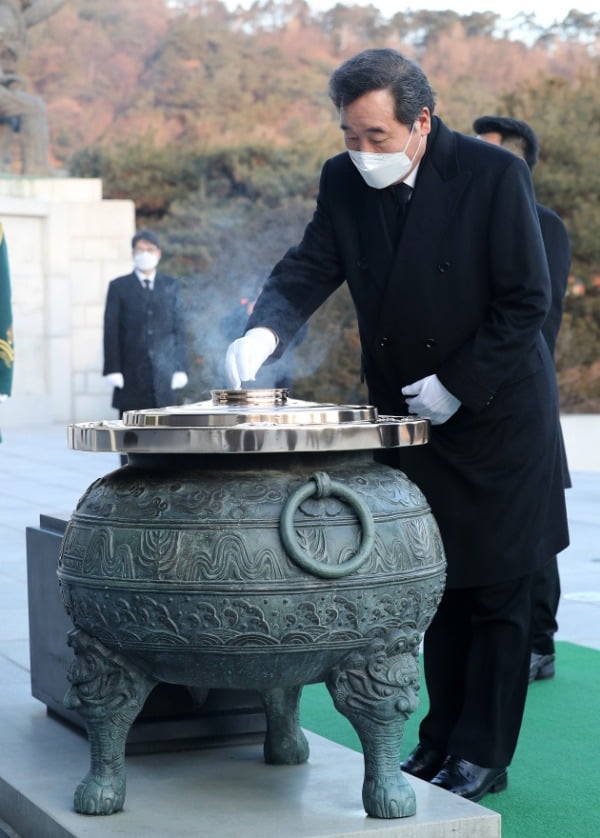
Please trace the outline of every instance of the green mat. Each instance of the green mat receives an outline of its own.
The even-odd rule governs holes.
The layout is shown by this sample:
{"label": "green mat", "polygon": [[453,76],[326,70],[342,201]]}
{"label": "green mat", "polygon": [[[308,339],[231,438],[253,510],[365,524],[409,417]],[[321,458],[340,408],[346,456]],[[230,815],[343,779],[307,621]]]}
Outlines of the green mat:
{"label": "green mat", "polygon": [[[480,804],[502,815],[502,838],[600,838],[600,651],[568,643],[557,643],[557,673],[555,679],[533,683],[529,688],[525,715],[517,750],[509,771],[509,789],[499,794],[488,794]],[[327,689],[322,683],[304,687],[301,703],[301,723],[304,728],[360,752],[360,742],[349,722],[335,710]],[[426,689],[421,685],[421,706],[406,724],[400,760],[410,752],[418,740],[418,726],[427,709]]]}

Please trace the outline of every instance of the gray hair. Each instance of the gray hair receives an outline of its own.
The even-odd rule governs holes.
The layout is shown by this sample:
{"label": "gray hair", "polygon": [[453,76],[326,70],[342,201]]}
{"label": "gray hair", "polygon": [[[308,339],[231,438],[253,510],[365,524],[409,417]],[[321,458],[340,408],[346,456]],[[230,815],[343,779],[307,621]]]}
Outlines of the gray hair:
{"label": "gray hair", "polygon": [[410,125],[416,120],[425,106],[433,113],[435,106],[435,95],[425,74],[418,65],[395,50],[387,48],[365,50],[348,59],[332,74],[329,84],[329,96],[338,110],[350,104],[363,95],[375,90],[388,89],[393,97],[395,105],[395,117],[400,123]]}

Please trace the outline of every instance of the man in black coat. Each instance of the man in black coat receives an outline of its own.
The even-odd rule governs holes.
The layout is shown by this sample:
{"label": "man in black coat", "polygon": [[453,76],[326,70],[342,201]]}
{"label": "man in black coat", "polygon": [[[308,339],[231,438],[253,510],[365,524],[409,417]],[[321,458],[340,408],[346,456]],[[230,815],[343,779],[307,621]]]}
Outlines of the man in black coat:
{"label": "man in black coat", "polygon": [[153,231],[143,230],[135,234],[132,240],[134,268],[132,273],[112,280],[109,284],[104,315],[104,364],[103,373],[114,385],[112,404],[122,416],[124,411],[166,406],[176,402],[176,391],[186,386],[188,379],[183,309],[178,280],[156,271],[162,254],[158,238]]}
{"label": "man in black coat", "polygon": [[517,156],[491,144],[450,131],[433,113],[436,99],[421,68],[392,49],[374,49],[353,56],[332,74],[329,93],[338,110],[347,151],[327,161],[322,171],[316,209],[300,244],[288,251],[269,277],[243,335],[228,347],[226,362],[232,387],[252,378],[267,356],[281,354],[300,326],[342,282],[347,281],[355,305],[370,398],[382,414],[416,413],[432,420],[430,443],[386,453],[424,492],[440,527],[448,563],[446,591],[424,639],[424,661],[430,708],[420,726],[420,742],[402,768],[470,800],[507,787],[507,768],[515,750],[527,692],[531,636],[531,589],[536,566],[569,543],[560,457],[558,399],[552,356],[540,332],[550,304],[550,281],[529,169]]}
{"label": "man in black coat", "polygon": [[[554,636],[558,628],[557,613],[560,596],[560,583],[557,556],[553,555],[537,570],[534,586],[534,604],[532,650],[530,664],[529,682],[555,677],[555,651]],[[560,217],[554,211],[537,202],[537,210],[549,268],[551,284],[551,306],[541,330],[553,357],[561,323],[571,261],[571,248],[567,231]],[[473,124],[473,129],[480,139],[502,146],[514,152],[524,159],[531,170],[536,166],[539,154],[539,142],[533,129],[523,121],[508,117],[489,115],[477,118]],[[571,486],[566,456],[563,447],[565,489]]]}

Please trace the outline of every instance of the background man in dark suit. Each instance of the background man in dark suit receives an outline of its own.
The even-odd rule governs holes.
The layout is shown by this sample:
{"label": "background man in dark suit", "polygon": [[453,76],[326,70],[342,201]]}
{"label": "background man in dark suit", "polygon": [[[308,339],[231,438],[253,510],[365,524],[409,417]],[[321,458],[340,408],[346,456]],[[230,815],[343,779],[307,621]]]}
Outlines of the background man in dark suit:
{"label": "background man in dark suit", "polygon": [[[557,556],[553,555],[536,573],[534,588],[534,615],[532,647],[529,681],[542,680],[553,677],[555,673],[555,651],[554,636],[558,628],[557,613],[560,596],[560,583]],[[571,248],[567,231],[560,217],[554,211],[537,202],[537,211],[548,262],[551,284],[551,306],[542,328],[542,333],[554,358],[556,342],[561,323],[571,261]],[[539,154],[539,144],[536,134],[527,123],[513,118],[487,115],[477,118],[473,124],[473,129],[480,139],[502,146],[524,158],[531,171],[536,164]],[[563,448],[565,488],[571,487],[571,483],[566,457]]]}
{"label": "background man in dark suit", "polygon": [[228,347],[226,361],[232,387],[252,378],[269,355],[282,353],[302,323],[343,281],[347,282],[355,304],[370,400],[385,414],[416,413],[432,420],[430,443],[386,452],[389,462],[403,470],[424,492],[440,527],[448,563],[446,591],[424,639],[424,661],[430,708],[420,727],[420,743],[401,768],[464,797],[477,801],[487,792],[507,788],[507,769],[516,747],[527,692],[531,642],[531,589],[536,566],[567,545],[568,535],[559,442],[558,394],[551,354],[540,332],[550,303],[548,270],[529,170],[517,156],[491,144],[452,132],[434,115],[435,99],[427,78],[417,65],[390,49],[364,50],[333,72],[329,93],[338,110],[347,151],[324,163],[315,213],[300,244],[288,251],[269,277],[243,335]]}
{"label": "background man in dark suit", "polygon": [[132,240],[134,268],[132,273],[112,280],[109,284],[104,315],[104,374],[114,386],[112,406],[122,411],[167,406],[176,402],[176,391],[186,386],[188,381],[183,309],[178,280],[158,272],[157,267],[161,257],[160,244],[157,235],[148,229],[137,233]]}

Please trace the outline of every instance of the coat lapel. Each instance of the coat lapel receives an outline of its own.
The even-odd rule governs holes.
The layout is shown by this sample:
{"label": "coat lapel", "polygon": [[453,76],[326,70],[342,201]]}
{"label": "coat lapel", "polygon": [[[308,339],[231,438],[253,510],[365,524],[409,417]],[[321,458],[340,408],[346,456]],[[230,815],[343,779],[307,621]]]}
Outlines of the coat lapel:
{"label": "coat lapel", "polygon": [[383,330],[390,330],[390,313],[411,307],[411,301],[417,298],[422,300],[429,293],[431,276],[437,276],[443,256],[443,242],[449,231],[459,201],[471,178],[470,171],[458,172],[452,135],[446,128],[433,138],[431,151],[422,161],[407,217],[389,270],[382,298],[381,323]]}
{"label": "coat lapel", "polygon": [[381,193],[377,190],[365,187],[366,195],[363,207],[358,216],[364,219],[364,223],[360,226],[361,244],[361,250],[374,284],[376,293],[381,297],[392,262],[397,243],[392,236],[389,228]]}

